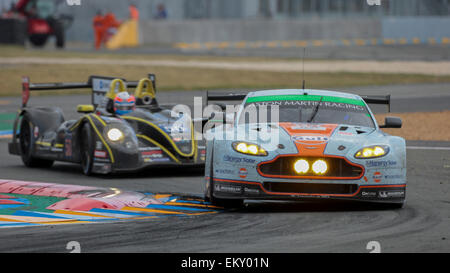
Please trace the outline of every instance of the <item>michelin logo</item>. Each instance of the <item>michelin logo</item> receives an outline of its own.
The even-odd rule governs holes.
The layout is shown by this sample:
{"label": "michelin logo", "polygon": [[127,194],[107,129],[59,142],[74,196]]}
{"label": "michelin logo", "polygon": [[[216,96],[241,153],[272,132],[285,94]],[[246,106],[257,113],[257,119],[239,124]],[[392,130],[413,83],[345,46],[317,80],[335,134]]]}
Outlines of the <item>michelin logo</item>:
{"label": "michelin logo", "polygon": [[405,196],[405,192],[403,191],[380,191],[379,193],[379,197],[382,198],[396,198],[403,197]]}

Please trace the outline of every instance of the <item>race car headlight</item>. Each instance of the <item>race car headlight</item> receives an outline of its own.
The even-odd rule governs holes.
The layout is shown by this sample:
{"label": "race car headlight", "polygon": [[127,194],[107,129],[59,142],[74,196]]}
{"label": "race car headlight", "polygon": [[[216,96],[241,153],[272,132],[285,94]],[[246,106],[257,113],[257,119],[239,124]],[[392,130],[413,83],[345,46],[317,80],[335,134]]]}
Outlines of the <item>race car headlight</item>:
{"label": "race car headlight", "polygon": [[297,160],[294,164],[294,170],[298,173],[303,174],[307,173],[309,169],[309,165],[308,161],[304,160],[305,159],[299,159],[301,160]]}
{"label": "race car headlight", "polygon": [[374,146],[365,147],[357,151],[354,156],[356,158],[364,158],[364,159],[368,158],[372,158],[381,157],[389,153],[389,147],[385,145],[376,145]]}
{"label": "race car headlight", "polygon": [[116,128],[111,128],[113,129],[108,130],[107,135],[108,139],[111,141],[115,142],[120,141],[124,139],[124,135],[122,131],[121,130]]}
{"label": "race car headlight", "polygon": [[317,160],[313,163],[312,168],[313,172],[320,175],[323,174],[325,174],[328,169],[328,167],[327,163],[323,160],[319,159],[320,160]]}
{"label": "race car headlight", "polygon": [[240,153],[251,155],[260,156],[265,156],[267,155],[267,151],[261,147],[259,145],[245,142],[234,142],[232,145],[234,150]]}

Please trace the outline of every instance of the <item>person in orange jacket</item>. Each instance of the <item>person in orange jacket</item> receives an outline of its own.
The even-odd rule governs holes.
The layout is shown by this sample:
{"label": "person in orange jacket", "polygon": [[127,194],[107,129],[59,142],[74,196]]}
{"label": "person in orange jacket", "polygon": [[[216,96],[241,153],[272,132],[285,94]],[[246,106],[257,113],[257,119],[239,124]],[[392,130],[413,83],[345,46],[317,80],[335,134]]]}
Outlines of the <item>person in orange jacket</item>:
{"label": "person in orange jacket", "polygon": [[103,16],[101,11],[98,11],[96,15],[93,19],[93,26],[95,38],[95,47],[97,50],[100,49],[101,45],[105,38],[105,32],[106,28],[105,27],[104,16]]}
{"label": "person in orange jacket", "polygon": [[130,4],[129,8],[130,18],[131,20],[135,20],[138,21],[139,19],[139,12],[136,6],[137,5],[131,4]]}
{"label": "person in orange jacket", "polygon": [[106,31],[103,43],[104,42],[106,43],[116,32],[121,23],[120,21],[117,21],[115,16],[112,12],[108,12],[104,17],[105,33]]}

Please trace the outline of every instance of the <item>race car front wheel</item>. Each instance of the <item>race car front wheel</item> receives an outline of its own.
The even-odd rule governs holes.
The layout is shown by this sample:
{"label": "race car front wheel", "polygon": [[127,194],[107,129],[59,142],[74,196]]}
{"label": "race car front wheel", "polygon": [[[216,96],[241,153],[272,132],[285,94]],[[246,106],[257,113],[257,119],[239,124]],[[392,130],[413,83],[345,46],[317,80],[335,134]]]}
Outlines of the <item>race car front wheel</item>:
{"label": "race car front wheel", "polygon": [[83,173],[88,176],[92,174],[94,149],[93,145],[92,132],[89,123],[85,123],[82,128],[81,135],[80,143],[80,147],[81,165]]}
{"label": "race car front wheel", "polygon": [[27,113],[22,118],[20,129],[19,141],[20,145],[21,157],[23,162],[25,166],[33,168],[33,167],[37,167],[48,168],[52,166],[54,162],[53,160],[42,159],[33,157],[32,154],[32,149],[34,144],[33,139],[34,137],[32,133],[33,132],[32,127],[31,120]]}

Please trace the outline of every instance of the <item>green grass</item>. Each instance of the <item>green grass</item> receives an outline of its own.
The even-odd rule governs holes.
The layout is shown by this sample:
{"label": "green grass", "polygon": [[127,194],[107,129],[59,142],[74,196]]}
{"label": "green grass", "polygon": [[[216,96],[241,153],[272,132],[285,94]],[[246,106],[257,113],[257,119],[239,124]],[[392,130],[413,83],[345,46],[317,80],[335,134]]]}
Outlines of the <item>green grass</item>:
{"label": "green grass", "polygon": [[[225,89],[260,89],[283,88],[301,88],[301,73],[289,72],[249,71],[197,68],[185,68],[154,66],[145,67],[141,66],[99,65],[46,65],[42,64],[36,65],[20,65],[3,65],[0,75],[0,96],[17,96],[21,94],[21,76],[29,76],[32,82],[85,82],[90,75],[100,75],[120,77],[130,80],[138,80],[144,77],[149,73],[155,73],[157,77],[157,85],[158,91],[177,90],[202,90]],[[342,73],[305,73],[306,88],[330,89],[341,87],[398,84],[429,83],[450,82],[450,76],[407,75],[399,74],[353,73],[340,72]],[[65,93],[80,93],[77,91],[69,91]]]}
{"label": "green grass", "polygon": [[114,51],[108,51],[102,50],[95,52],[85,52],[73,50],[54,50],[26,48],[17,46],[0,46],[0,57],[40,57],[63,58],[78,58],[111,59],[143,60],[176,60],[187,61],[191,60],[204,61],[234,61],[236,62],[257,61],[261,62],[266,61],[297,61],[300,59],[284,58],[285,59],[277,58],[251,57],[238,57],[216,56],[194,55],[177,55],[155,54],[144,54],[126,53]]}
{"label": "green grass", "polygon": [[[179,90],[245,89],[301,88],[302,74],[297,72],[282,72],[196,68],[157,66],[120,65],[106,65],[94,64],[88,65],[76,64],[72,65],[66,64],[24,64],[10,65],[2,64],[0,68],[0,96],[18,96],[21,92],[21,76],[29,76],[32,82],[85,82],[90,75],[100,75],[120,77],[130,80],[137,80],[144,77],[149,73],[155,73],[157,77],[157,85],[158,91]],[[450,82],[450,75],[442,76],[404,74],[332,72],[305,73],[306,88],[330,89],[346,87],[376,85],[428,83]],[[21,47],[7,46],[0,46],[0,57],[81,58],[90,58],[140,60],[181,60],[243,62],[266,62],[281,61],[286,62],[288,59],[284,59],[253,57],[227,57],[164,55],[123,54],[106,51],[94,52],[84,52],[26,49]],[[84,91],[72,90],[61,94],[79,93]],[[55,94],[55,92],[39,92],[39,94]],[[289,59],[293,61],[298,61],[298,59]]]}

